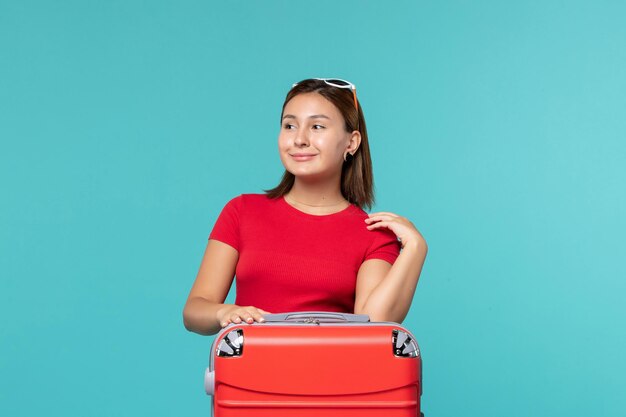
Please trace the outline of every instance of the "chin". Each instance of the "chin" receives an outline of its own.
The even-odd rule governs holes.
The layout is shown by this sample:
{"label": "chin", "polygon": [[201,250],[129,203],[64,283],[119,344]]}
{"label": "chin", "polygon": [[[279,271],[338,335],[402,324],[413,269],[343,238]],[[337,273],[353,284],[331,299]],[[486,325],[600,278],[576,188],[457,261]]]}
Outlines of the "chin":
{"label": "chin", "polygon": [[295,176],[301,178],[307,178],[311,177],[312,178],[319,177],[321,173],[315,172],[313,172],[309,170],[295,169],[288,169],[286,170]]}

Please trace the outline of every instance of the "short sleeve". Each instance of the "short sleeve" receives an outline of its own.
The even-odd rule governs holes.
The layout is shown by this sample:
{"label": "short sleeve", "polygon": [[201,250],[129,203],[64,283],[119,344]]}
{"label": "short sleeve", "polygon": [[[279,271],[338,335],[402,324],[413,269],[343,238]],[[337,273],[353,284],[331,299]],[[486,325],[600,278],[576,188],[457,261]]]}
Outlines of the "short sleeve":
{"label": "short sleeve", "polygon": [[229,201],[224,207],[221,212],[210,234],[209,239],[216,240],[227,244],[239,251],[240,245],[240,235],[239,231],[242,202],[242,196],[238,196]]}
{"label": "short sleeve", "polygon": [[400,243],[397,239],[396,235],[391,231],[386,229],[383,230],[379,229],[375,231],[374,230],[375,236],[372,243],[368,249],[364,260],[379,259],[389,262],[390,264],[394,263],[400,252]]}

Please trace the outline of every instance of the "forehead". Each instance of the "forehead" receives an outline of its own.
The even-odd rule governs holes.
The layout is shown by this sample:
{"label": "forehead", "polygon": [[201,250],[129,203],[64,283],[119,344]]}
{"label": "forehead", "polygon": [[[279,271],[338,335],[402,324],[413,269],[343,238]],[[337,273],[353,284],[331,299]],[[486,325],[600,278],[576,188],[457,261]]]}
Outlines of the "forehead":
{"label": "forehead", "polygon": [[285,106],[283,115],[288,115],[288,114],[300,117],[307,117],[311,115],[322,114],[327,116],[330,118],[342,118],[340,111],[334,104],[320,94],[312,92],[300,94],[292,98]]}

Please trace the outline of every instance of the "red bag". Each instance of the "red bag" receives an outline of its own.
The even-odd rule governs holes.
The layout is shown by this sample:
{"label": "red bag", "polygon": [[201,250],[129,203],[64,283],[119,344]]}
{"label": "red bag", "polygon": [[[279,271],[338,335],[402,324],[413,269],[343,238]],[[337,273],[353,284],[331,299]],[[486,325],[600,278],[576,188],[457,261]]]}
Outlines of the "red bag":
{"label": "red bag", "polygon": [[218,332],[212,347],[209,367],[205,375],[206,394],[213,395],[213,416],[218,417],[363,417],[372,416],[399,417],[420,416],[421,378],[421,357],[417,343],[412,335],[396,322],[369,322],[369,316],[363,315],[317,312],[300,312],[265,315],[266,323],[232,324]]}

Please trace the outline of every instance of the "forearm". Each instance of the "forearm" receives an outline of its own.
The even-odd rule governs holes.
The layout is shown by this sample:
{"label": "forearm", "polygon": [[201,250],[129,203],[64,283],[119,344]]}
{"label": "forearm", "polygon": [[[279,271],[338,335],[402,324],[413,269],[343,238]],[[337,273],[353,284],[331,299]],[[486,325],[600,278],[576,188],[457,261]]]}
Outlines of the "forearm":
{"label": "forearm", "polygon": [[406,245],[384,278],[371,292],[359,313],[370,315],[371,321],[390,321],[401,323],[407,315],[411,305],[417,284],[427,252],[427,246],[425,240],[419,240]]}
{"label": "forearm", "polygon": [[212,335],[218,333],[222,327],[218,319],[218,314],[219,310],[230,305],[212,302],[206,299],[199,297],[193,297],[188,300],[183,311],[183,319],[186,329],[193,332],[204,335]]}

